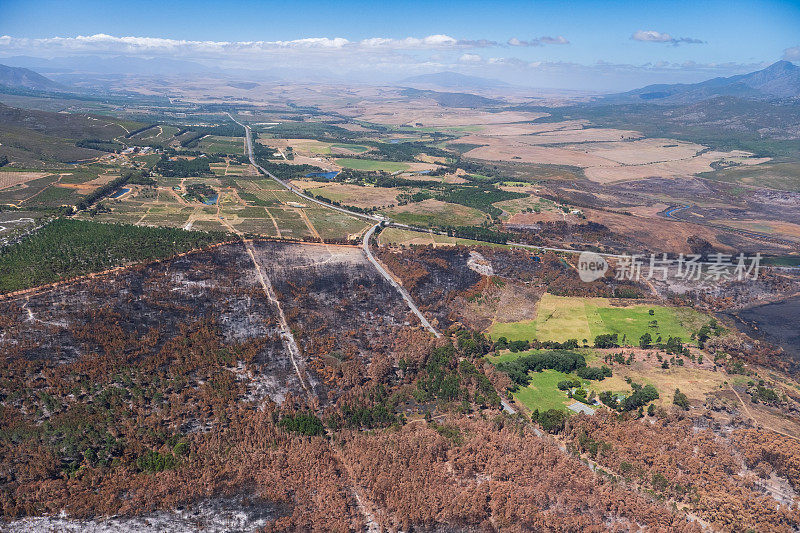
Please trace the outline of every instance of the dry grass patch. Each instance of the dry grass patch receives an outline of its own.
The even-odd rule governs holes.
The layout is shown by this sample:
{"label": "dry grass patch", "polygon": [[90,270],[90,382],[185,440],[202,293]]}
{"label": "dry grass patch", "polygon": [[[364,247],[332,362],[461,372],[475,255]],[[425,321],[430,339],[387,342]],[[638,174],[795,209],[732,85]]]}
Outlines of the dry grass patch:
{"label": "dry grass patch", "polygon": [[788,222],[758,219],[752,220],[739,220],[722,219],[718,220],[712,220],[711,222],[734,228],[752,231],[794,239],[800,239],[800,225]]}
{"label": "dry grass patch", "polygon": [[[584,167],[610,165],[616,164],[608,160],[580,151],[566,149],[559,147],[552,147],[532,145],[522,141],[517,138],[508,137],[503,139],[491,138],[481,138],[482,141],[488,141],[488,144],[466,152],[465,157],[497,161],[516,161],[526,163],[565,165]],[[464,138],[463,143],[478,144],[478,142],[473,142]]]}
{"label": "dry grass patch", "polygon": [[292,184],[315,195],[320,195],[343,204],[362,208],[383,207],[396,204],[397,190],[388,188],[359,186],[359,185],[335,183],[324,183],[307,180],[293,180]]}
{"label": "dry grass patch", "polygon": [[697,224],[675,220],[671,220],[655,215],[651,217],[647,216],[631,216],[605,211],[600,211],[589,209],[583,209],[584,214],[589,221],[600,223],[606,226],[614,232],[629,238],[635,242],[646,243],[654,249],[668,251],[674,253],[691,253],[687,240],[691,235],[699,236],[709,242],[717,249],[730,252],[732,248],[717,239],[718,230]]}

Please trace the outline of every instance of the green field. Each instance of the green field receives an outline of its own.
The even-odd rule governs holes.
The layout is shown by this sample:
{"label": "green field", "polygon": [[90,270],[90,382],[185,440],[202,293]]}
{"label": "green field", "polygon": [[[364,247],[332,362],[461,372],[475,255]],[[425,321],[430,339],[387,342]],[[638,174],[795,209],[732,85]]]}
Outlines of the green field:
{"label": "green field", "polygon": [[707,178],[730,183],[740,183],[751,186],[755,185],[789,191],[800,191],[800,164],[794,161],[788,162],[770,162],[752,166],[736,166],[702,174],[702,176]]}
{"label": "green field", "polygon": [[[562,342],[572,338],[581,342],[586,338],[590,344],[597,335],[609,333],[617,333],[621,342],[624,336],[626,340],[625,344],[637,344],[640,336],[649,332],[654,340],[661,335],[665,342],[669,336],[680,337],[686,342],[690,340],[692,330],[705,323],[701,314],[689,309],[684,309],[645,304],[638,304],[622,307],[612,306],[609,300],[602,298],[559,297],[546,293],[537,305],[536,318],[525,321],[493,324],[489,332],[494,339],[505,337],[509,340],[549,340]],[[658,321],[656,328],[649,325],[652,320]],[[654,311],[653,315],[648,314],[650,310]]]}
{"label": "green field", "polygon": [[368,152],[369,148],[361,145],[349,144],[334,144],[330,147],[336,148],[343,149],[358,153]]}
{"label": "green field", "polygon": [[486,217],[482,212],[476,209],[462,205],[429,199],[424,201],[382,210],[382,213],[399,222],[411,225],[422,226],[458,226],[477,225],[484,221]]}
{"label": "green field", "polygon": [[[531,411],[536,410],[559,409],[566,410],[566,406],[574,401],[567,397],[566,393],[557,388],[558,382],[568,379],[578,379],[574,373],[570,374],[548,369],[541,372],[530,372],[531,381],[529,385],[521,388],[512,397]],[[523,352],[507,352],[497,356],[488,356],[487,359],[493,364],[511,361],[523,356],[543,351],[541,350],[531,350]],[[582,380],[584,388],[588,388],[590,382]]]}
{"label": "green field", "polygon": [[207,136],[198,143],[198,149],[208,153],[233,154],[241,154],[244,150],[243,139],[234,137]]}
{"label": "green field", "polygon": [[387,227],[378,236],[380,244],[391,244],[406,245],[423,242],[425,243],[448,244],[454,244],[468,246],[484,246],[504,248],[509,249],[509,245],[498,244],[433,234],[415,231],[406,230],[392,227]]}
{"label": "green field", "polygon": [[366,159],[344,158],[339,158],[335,160],[337,164],[343,167],[357,170],[374,171],[378,171],[395,172],[409,169],[407,164],[399,162],[385,161],[379,161]]}
{"label": "green field", "polygon": [[574,376],[553,370],[545,370],[541,372],[533,372],[530,374],[532,378],[531,383],[514,394],[514,399],[519,401],[532,411],[536,409],[542,410],[553,409],[566,409],[566,404],[575,401],[568,398],[565,392],[558,389],[557,385],[560,381],[574,377]]}
{"label": "green field", "polygon": [[[549,409],[557,409],[566,410],[568,405],[576,401],[568,397],[565,391],[559,390],[557,386],[560,381],[578,379],[586,391],[593,391],[597,394],[606,390],[625,395],[629,390],[628,385],[620,378],[616,376],[599,381],[593,381],[581,379],[574,373],[565,373],[550,369],[539,372],[528,372],[532,380],[528,386],[522,387],[511,396],[531,411],[537,409],[541,411]],[[544,352],[547,350],[529,350],[521,352],[506,352],[500,355],[486,357],[493,364],[511,361],[531,354]],[[600,366],[600,362],[595,353],[584,350],[579,351],[584,354],[588,366]],[[650,382],[640,378],[639,381]]]}

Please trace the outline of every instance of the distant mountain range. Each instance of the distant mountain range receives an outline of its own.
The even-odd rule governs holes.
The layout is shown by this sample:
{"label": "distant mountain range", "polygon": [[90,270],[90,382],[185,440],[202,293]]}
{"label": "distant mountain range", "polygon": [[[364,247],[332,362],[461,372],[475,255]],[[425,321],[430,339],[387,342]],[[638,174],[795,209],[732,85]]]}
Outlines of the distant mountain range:
{"label": "distant mountain range", "polygon": [[453,72],[440,72],[438,73],[426,74],[405,78],[398,83],[401,85],[433,85],[444,88],[457,88],[462,89],[473,88],[492,88],[506,86],[509,84],[499,80],[466,75]]}
{"label": "distant mountain range", "polygon": [[17,67],[11,67],[0,64],[0,86],[18,89],[43,90],[41,91],[54,90],[60,90],[65,87],[29,69]]}
{"label": "distant mountain range", "polygon": [[491,99],[476,95],[467,93],[443,92],[428,90],[421,90],[413,88],[403,88],[400,93],[404,96],[412,98],[429,98],[434,100],[440,105],[444,107],[467,108],[477,108],[501,105],[502,101]]}
{"label": "distant mountain range", "polygon": [[212,69],[196,62],[166,58],[144,58],[128,56],[76,56],[58,57],[50,59],[26,56],[14,56],[2,59],[2,62],[8,65],[35,69],[39,72],[57,74],[74,72],[100,74],[124,74],[157,75],[187,74],[208,72]]}
{"label": "distant mountain range", "polygon": [[800,97],[800,68],[789,61],[779,61],[762,70],[725,78],[721,77],[694,84],[664,84],[652,85],[639,89],[602,98],[602,103],[626,103],[639,102],[673,104],[687,104],[718,97],[727,96],[749,99],[764,100]]}

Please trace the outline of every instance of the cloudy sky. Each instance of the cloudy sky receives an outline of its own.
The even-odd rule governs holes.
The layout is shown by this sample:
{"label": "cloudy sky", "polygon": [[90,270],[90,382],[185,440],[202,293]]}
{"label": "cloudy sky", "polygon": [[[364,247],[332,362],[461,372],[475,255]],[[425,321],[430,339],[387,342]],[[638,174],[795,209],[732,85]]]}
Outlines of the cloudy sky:
{"label": "cloudy sky", "polygon": [[113,57],[121,55],[189,60],[215,67],[272,71],[285,75],[295,71],[362,81],[391,81],[416,74],[448,70],[501,79],[524,86],[592,90],[626,89],[657,82],[687,82],[754,70],[782,58],[800,62],[800,2],[793,1],[591,2],[514,2],[432,1],[368,2],[342,0],[332,2],[240,0],[236,2],[174,1],[0,0],[0,60],[13,56],[58,57],[84,55]]}

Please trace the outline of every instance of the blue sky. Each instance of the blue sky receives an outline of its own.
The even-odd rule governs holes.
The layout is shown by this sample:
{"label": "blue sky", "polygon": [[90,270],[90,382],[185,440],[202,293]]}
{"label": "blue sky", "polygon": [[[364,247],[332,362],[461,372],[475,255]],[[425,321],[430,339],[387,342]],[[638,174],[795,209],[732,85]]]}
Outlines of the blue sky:
{"label": "blue sky", "polygon": [[[27,55],[48,57],[81,54],[118,54],[184,59],[222,66],[261,69],[320,69],[332,75],[385,79],[441,69],[502,78],[526,85],[607,90],[631,87],[656,81],[693,81],[751,70],[783,58],[800,62],[800,2],[780,1],[606,2],[568,1],[556,2],[451,2],[366,2],[341,0],[336,2],[176,1],[71,1],[0,0],[0,49],[0,56]],[[106,37],[76,40],[78,36],[94,36],[100,34]]]}

